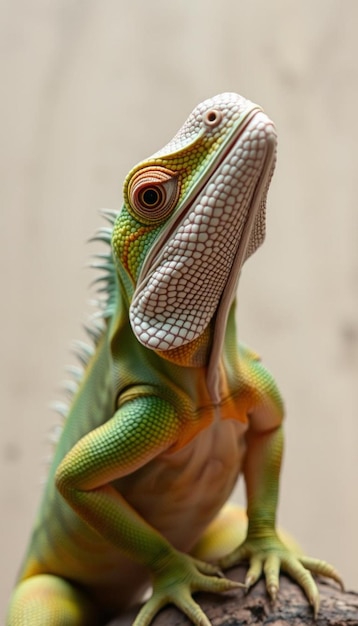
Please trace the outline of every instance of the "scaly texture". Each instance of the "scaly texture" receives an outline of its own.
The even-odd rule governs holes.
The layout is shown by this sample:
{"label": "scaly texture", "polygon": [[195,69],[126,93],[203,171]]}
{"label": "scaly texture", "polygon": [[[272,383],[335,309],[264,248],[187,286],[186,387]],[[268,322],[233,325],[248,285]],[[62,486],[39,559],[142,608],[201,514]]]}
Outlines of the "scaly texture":
{"label": "scaly texture", "polygon": [[[311,571],[340,580],[330,565],[295,553],[276,533],[276,512],[283,440],[283,404],[275,383],[254,352],[237,344],[235,324],[235,293],[242,265],[264,240],[266,197],[275,162],[276,135],[273,123],[258,106],[235,94],[222,94],[200,104],[168,145],[132,169],[125,180],[121,213],[103,212],[111,227],[100,229],[94,239],[111,244],[111,253],[100,255],[94,266],[104,271],[97,281],[103,297],[99,319],[89,332],[96,346],[77,345],[84,372],[71,368],[76,381],[66,385],[74,397],[69,409],[58,403],[55,408],[66,417],[62,431],[56,433],[57,444],[40,510],[9,610],[7,626],[62,626],[101,625],[142,598],[151,583],[154,591],[135,619],[134,626],[148,626],[161,607],[173,602],[196,624],[208,626],[209,620],[191,596],[196,591],[222,592],[238,585],[221,575],[219,567],[228,567],[245,558],[249,563],[245,586],[250,587],[264,573],[268,592],[273,599],[278,593],[280,568],[286,570],[304,589],[316,613],[320,601]],[[248,522],[226,503],[241,472],[245,476]]]}

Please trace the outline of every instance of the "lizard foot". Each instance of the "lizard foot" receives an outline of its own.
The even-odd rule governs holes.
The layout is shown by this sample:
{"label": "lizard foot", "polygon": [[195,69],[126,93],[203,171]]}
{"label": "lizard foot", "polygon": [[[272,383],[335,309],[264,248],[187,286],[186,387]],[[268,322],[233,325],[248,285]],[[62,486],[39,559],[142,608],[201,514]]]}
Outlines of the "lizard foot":
{"label": "lizard foot", "polygon": [[153,574],[153,593],[151,598],[143,605],[132,626],[148,626],[161,608],[168,604],[174,604],[197,626],[210,626],[210,622],[200,607],[192,598],[192,593],[202,591],[218,593],[236,589],[245,585],[230,580],[224,577],[218,567],[201,561],[182,553],[175,552],[161,569]]}
{"label": "lizard foot", "polygon": [[320,601],[318,589],[311,573],[325,576],[334,580],[343,588],[343,584],[339,575],[333,567],[324,561],[297,554],[286,546],[273,531],[264,537],[249,537],[233,552],[219,560],[218,565],[224,569],[228,568],[242,561],[249,561],[249,568],[245,580],[245,585],[247,590],[254,585],[263,573],[265,577],[267,591],[272,600],[275,601],[279,588],[279,577],[280,571],[285,572],[302,587],[313,609],[315,618],[317,617]]}

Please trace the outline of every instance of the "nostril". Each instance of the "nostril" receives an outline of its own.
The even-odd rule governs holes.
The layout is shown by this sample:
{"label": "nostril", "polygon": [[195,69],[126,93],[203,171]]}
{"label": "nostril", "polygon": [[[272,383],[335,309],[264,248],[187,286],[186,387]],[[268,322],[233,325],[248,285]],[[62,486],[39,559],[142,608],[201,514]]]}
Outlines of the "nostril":
{"label": "nostril", "polygon": [[222,118],[222,113],[220,110],[214,109],[210,109],[204,114],[203,119],[205,124],[210,127],[214,127],[218,125],[221,122]]}

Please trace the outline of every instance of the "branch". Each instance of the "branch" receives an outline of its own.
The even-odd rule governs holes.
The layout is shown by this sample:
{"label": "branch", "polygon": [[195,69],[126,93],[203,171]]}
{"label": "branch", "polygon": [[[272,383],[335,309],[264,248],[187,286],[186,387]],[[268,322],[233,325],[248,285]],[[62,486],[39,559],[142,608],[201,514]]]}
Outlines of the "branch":
{"label": "branch", "polygon": [[[214,626],[243,626],[260,625],[281,626],[287,625],[298,626],[358,626],[358,593],[340,591],[336,585],[322,578],[316,579],[321,597],[321,605],[317,621],[314,620],[312,611],[304,594],[300,588],[285,575],[281,575],[279,595],[274,607],[268,597],[262,579],[246,594],[241,590],[220,595],[216,595],[201,593],[195,597]],[[187,618],[174,607],[168,607],[162,611],[153,622],[152,626],[188,626],[190,623]],[[229,577],[242,583],[247,568],[240,566],[230,570]],[[111,626],[130,626],[136,613],[132,612],[126,616],[111,623]]]}

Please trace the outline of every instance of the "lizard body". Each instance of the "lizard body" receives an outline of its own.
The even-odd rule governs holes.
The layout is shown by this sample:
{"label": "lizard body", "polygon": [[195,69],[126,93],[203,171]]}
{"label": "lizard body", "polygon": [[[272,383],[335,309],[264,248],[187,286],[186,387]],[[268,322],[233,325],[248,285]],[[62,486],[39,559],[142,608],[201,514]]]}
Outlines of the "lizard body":
{"label": "lizard body", "polygon": [[190,594],[198,589],[217,592],[235,588],[236,584],[218,575],[218,568],[192,556],[222,512],[239,475],[244,473],[247,495],[248,529],[246,539],[227,556],[220,554],[219,564],[225,568],[244,558],[250,562],[245,586],[253,585],[264,568],[270,596],[276,597],[280,568],[287,570],[302,586],[317,612],[319,595],[309,570],[340,580],[332,567],[323,562],[294,555],[276,535],[275,524],[282,445],[283,404],[275,383],[254,352],[237,344],[235,321],[235,295],[241,266],[264,240],[266,197],[275,162],[276,135],[273,123],[258,106],[235,94],[222,94],[200,104],[168,145],[132,169],[124,182],[124,202],[110,229],[101,229],[98,238],[111,243],[111,253],[104,259],[106,300],[103,313],[105,322],[69,410],[53,460],[45,493],[9,612],[8,626],[22,626],[102,624],[140,599],[151,582],[154,593],[136,618],[135,626],[147,626],[161,606],[172,601],[196,624],[210,624]]}

